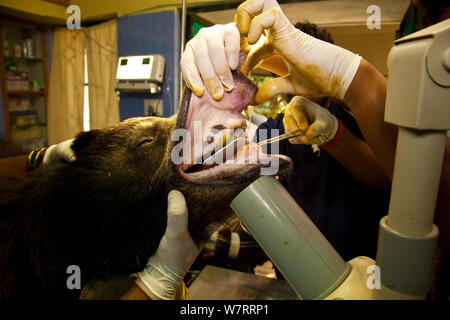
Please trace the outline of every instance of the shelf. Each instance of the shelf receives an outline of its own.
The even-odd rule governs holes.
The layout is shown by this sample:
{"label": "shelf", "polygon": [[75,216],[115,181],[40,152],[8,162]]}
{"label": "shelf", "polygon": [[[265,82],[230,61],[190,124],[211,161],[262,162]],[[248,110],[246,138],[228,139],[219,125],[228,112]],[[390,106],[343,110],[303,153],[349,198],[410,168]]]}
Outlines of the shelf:
{"label": "shelf", "polygon": [[[47,137],[47,127],[44,123],[30,127],[30,130],[19,130],[12,127],[17,119],[9,110],[19,106],[23,102],[18,100],[29,100],[29,104],[34,110],[38,111],[38,120],[44,122],[47,115],[48,74],[47,55],[47,30],[44,24],[14,17],[0,15],[0,76],[2,105],[0,110],[3,114],[3,124],[0,134],[4,134],[6,141],[11,142],[14,140],[29,141],[40,140],[39,144],[45,144]],[[15,90],[18,86],[10,85],[8,89],[7,70],[13,65],[17,65],[16,69],[20,71],[28,72],[28,78],[42,81],[38,85],[34,84],[22,86],[25,90]],[[20,51],[22,54],[22,40],[25,38],[30,38],[34,40],[34,57],[30,58],[21,54],[14,57],[15,52],[19,53],[19,49],[17,45],[21,46]],[[9,51],[8,57],[4,56],[5,39],[8,43]],[[38,131],[41,131],[41,137],[37,139]],[[27,142],[26,147],[32,147]]]}
{"label": "shelf", "polygon": [[46,91],[44,90],[38,90],[40,91],[34,90],[8,90],[7,93],[9,95],[45,95]]}
{"label": "shelf", "polygon": [[43,59],[41,58],[30,58],[18,57],[20,58],[12,57],[7,57],[10,59],[16,62],[43,62]]}

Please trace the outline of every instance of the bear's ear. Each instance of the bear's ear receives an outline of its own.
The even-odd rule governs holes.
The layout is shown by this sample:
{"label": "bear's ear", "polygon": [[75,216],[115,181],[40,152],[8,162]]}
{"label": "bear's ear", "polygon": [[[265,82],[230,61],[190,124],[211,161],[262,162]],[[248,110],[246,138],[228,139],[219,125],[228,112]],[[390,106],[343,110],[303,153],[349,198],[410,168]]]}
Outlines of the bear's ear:
{"label": "bear's ear", "polygon": [[88,147],[93,140],[97,137],[100,132],[100,130],[89,130],[91,131],[87,131],[79,133],[76,137],[71,147],[75,153],[76,154],[80,153],[83,150]]}

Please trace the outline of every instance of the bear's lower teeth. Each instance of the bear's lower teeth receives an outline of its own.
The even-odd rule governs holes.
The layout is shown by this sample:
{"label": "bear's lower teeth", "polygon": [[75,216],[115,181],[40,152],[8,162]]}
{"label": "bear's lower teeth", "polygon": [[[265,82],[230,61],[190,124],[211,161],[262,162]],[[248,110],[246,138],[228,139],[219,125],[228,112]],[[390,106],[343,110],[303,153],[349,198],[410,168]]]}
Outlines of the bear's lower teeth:
{"label": "bear's lower teeth", "polygon": [[[207,155],[207,156],[203,155],[201,159],[198,159],[193,163],[184,169],[184,173],[190,173],[202,171],[210,169],[221,163],[210,165],[204,165],[203,162],[209,157],[213,156],[216,152],[211,152],[213,153]],[[238,137],[235,133],[228,133],[223,136],[223,140],[218,144],[221,147],[216,149],[219,150],[227,145]],[[233,130],[243,130],[243,135],[248,139],[247,127],[245,125],[241,127],[235,128]],[[235,150],[232,158],[236,158],[237,154],[242,148],[238,149],[240,150]],[[247,144],[249,142],[246,142],[246,146]]]}

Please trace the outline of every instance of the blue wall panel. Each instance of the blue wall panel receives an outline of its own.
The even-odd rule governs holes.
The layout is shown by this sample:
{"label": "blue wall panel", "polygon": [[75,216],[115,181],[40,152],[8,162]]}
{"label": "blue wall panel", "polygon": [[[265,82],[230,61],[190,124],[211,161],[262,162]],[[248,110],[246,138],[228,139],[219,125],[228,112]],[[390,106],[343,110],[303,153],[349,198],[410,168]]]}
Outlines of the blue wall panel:
{"label": "blue wall panel", "polygon": [[178,53],[179,47],[178,30],[176,30],[178,16],[175,11],[163,11],[161,12],[118,18],[118,56],[132,55],[153,54],[162,54],[166,59],[166,68],[163,86],[162,93],[153,95],[149,93],[120,93],[120,116],[121,120],[137,116],[144,116],[144,99],[163,98],[163,116],[169,116],[176,110],[178,102],[175,101],[177,94],[175,94],[178,87],[175,82],[175,78],[179,71],[174,69],[178,67],[179,62]]}

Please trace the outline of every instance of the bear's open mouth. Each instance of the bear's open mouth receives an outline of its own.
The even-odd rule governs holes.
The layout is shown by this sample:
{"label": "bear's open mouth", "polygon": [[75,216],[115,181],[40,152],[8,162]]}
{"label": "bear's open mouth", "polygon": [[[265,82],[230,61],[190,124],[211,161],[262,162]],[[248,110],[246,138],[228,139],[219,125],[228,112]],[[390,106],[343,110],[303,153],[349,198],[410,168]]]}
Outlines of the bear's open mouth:
{"label": "bear's open mouth", "polygon": [[249,180],[263,173],[262,169],[266,168],[271,176],[283,172],[292,166],[292,162],[289,157],[282,155],[275,155],[265,154],[259,145],[251,141],[246,137],[241,148],[227,149],[232,151],[230,155],[224,157],[222,162],[222,155],[214,160],[217,160],[211,164],[204,164],[203,161],[210,156],[209,152],[202,156],[200,160],[196,163],[189,165],[182,164],[179,168],[180,173],[185,179],[199,183],[234,183],[240,178]]}
{"label": "bear's open mouth", "polygon": [[[202,97],[191,94],[188,101],[184,101],[182,108],[186,108],[184,123],[178,124],[184,128],[188,137],[183,143],[183,151],[180,155],[182,160],[178,167],[180,173],[185,179],[200,183],[222,183],[229,180],[231,176],[238,177],[254,177],[260,175],[262,168],[271,168],[270,174],[276,174],[291,167],[292,163],[291,158],[281,155],[275,155],[265,154],[257,143],[249,140],[246,125],[246,119],[242,111],[252,103],[256,88],[249,80],[235,77],[235,87],[230,93],[225,93],[223,99],[216,102],[206,91]],[[214,161],[205,163],[208,158],[215,155]],[[220,151],[224,146],[228,147],[224,150]]]}

